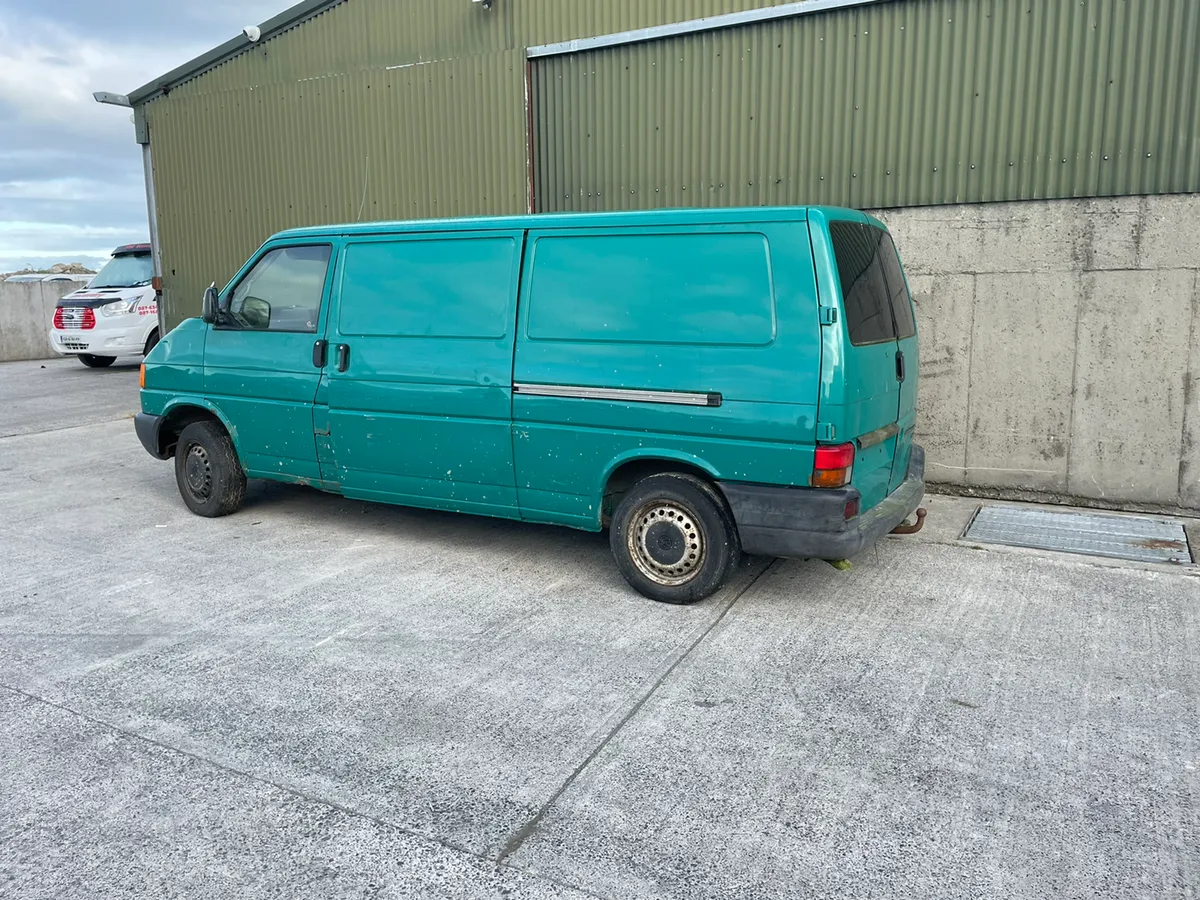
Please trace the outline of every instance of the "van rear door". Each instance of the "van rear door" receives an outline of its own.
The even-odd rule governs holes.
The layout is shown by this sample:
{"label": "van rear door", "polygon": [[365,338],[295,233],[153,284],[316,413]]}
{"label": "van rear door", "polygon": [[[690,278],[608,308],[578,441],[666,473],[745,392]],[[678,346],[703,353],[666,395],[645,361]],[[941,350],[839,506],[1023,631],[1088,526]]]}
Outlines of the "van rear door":
{"label": "van rear door", "polygon": [[897,354],[899,386],[898,435],[889,490],[896,490],[906,478],[915,429],[919,358],[917,333],[911,296],[895,246],[889,234],[881,229],[876,229],[880,235],[879,250],[891,300],[892,311],[897,333]]}
{"label": "van rear door", "polygon": [[889,288],[879,247],[886,232],[868,225],[861,214],[856,220],[832,220],[828,224],[840,297],[840,345],[833,354],[827,345],[823,360],[823,377],[832,381],[834,390],[819,411],[819,422],[832,425],[836,443],[853,441],[856,446],[852,483],[862,495],[861,510],[871,509],[890,493],[898,441],[902,365],[890,300]]}

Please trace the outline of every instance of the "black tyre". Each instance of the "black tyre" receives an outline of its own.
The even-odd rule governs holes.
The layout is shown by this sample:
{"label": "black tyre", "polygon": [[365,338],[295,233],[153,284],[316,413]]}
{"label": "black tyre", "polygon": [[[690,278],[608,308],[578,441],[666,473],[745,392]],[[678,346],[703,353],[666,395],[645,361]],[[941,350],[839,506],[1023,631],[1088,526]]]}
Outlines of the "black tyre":
{"label": "black tyre", "polygon": [[85,366],[92,368],[101,368],[110,366],[116,361],[116,357],[103,356],[99,356],[88,354],[80,354],[78,358]]}
{"label": "black tyre", "polygon": [[645,596],[661,602],[683,604],[699,601],[719,589],[740,559],[740,544],[735,524],[724,500],[714,486],[698,477],[681,473],[664,473],[647,477],[633,486],[620,502],[613,516],[610,533],[610,546],[620,570],[630,585]]}
{"label": "black tyre", "polygon": [[142,354],[147,356],[160,340],[158,328],[157,328],[152,331],[148,337]]}
{"label": "black tyre", "polygon": [[246,479],[230,437],[221,425],[212,421],[200,421],[187,425],[180,435],[175,454],[175,471],[178,488],[185,503],[193,513],[206,517],[217,517],[227,515],[239,509],[244,501],[246,489]]}

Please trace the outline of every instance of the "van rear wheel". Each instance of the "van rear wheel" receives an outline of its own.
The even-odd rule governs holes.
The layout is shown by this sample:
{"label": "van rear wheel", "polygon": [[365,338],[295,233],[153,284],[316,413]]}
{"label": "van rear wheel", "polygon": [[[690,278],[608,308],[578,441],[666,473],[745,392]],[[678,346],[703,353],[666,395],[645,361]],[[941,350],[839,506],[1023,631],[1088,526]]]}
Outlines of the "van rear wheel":
{"label": "van rear wheel", "polygon": [[236,511],[243,504],[246,490],[246,478],[229,435],[220,424],[212,421],[199,421],[187,425],[180,434],[175,453],[175,471],[178,488],[185,503],[193,513],[206,517],[220,517]]}
{"label": "van rear wheel", "polygon": [[722,586],[740,558],[740,544],[735,523],[723,499],[714,486],[695,476],[682,473],[662,473],[642,479],[627,492],[614,513],[610,533],[610,546],[618,566],[626,580],[643,595],[661,602],[680,604],[692,603],[708,597]]}

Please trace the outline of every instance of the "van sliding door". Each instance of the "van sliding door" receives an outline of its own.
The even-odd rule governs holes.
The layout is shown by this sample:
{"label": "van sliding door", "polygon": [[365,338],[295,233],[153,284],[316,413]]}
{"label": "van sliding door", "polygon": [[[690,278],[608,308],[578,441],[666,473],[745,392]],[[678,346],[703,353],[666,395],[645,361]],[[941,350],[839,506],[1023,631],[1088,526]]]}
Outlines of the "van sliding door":
{"label": "van sliding door", "polygon": [[350,239],[345,246],[337,301],[330,318],[325,373],[329,411],[329,438],[338,481],[345,496],[508,517],[518,516],[511,441],[511,379],[518,279],[523,231],[387,235]]}

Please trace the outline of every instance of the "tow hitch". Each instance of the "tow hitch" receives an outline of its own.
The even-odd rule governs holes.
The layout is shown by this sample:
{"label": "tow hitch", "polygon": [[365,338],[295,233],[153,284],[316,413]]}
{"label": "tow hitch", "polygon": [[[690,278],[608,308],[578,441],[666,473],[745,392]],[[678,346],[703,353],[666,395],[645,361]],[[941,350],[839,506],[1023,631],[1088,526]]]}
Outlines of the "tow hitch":
{"label": "tow hitch", "polygon": [[922,507],[915,510],[916,520],[915,524],[903,524],[893,529],[890,533],[898,535],[905,535],[914,534],[918,532],[922,529],[927,513],[926,509]]}

